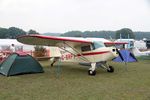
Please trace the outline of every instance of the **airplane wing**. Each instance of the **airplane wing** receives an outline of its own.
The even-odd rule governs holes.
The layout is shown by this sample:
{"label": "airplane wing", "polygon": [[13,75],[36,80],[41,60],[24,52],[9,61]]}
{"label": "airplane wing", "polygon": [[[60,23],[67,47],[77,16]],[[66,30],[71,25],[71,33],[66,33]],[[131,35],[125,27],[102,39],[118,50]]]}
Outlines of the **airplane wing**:
{"label": "airplane wing", "polygon": [[57,46],[64,47],[64,43],[67,44],[69,44],[71,46],[75,46],[84,44],[88,44],[92,43],[92,41],[84,39],[85,38],[78,38],[64,37],[47,36],[41,35],[23,35],[25,36],[21,36],[17,38],[17,42],[18,41],[24,44],[32,45],[36,45],[51,46]]}

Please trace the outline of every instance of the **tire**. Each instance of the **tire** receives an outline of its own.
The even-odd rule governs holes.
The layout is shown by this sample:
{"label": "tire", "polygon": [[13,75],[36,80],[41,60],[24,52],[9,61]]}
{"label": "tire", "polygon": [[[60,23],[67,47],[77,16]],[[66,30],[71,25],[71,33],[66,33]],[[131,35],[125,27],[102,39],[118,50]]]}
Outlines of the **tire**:
{"label": "tire", "polygon": [[96,71],[94,70],[95,71],[89,70],[88,73],[88,75],[95,76],[96,75]]}
{"label": "tire", "polygon": [[107,68],[107,72],[113,73],[114,72],[114,68],[111,66],[110,65],[108,70]]}

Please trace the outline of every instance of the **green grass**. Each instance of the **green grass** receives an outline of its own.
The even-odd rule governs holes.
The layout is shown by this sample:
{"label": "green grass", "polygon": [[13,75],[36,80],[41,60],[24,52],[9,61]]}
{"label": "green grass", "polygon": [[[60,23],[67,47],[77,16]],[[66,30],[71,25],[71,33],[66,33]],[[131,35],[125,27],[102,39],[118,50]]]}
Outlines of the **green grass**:
{"label": "green grass", "polygon": [[130,63],[125,66],[124,64],[111,62],[109,63],[115,67],[115,72],[113,73],[108,73],[100,68],[97,69],[97,75],[95,76],[91,76],[87,75],[87,70],[89,69],[81,65],[69,63],[61,64],[61,68],[59,65],[61,72],[62,73],[58,73],[58,66],[55,65],[53,68],[48,67],[50,63],[42,61],[41,63],[44,67],[45,73],[35,74],[30,74],[14,76],[10,77],[0,76],[0,100],[150,100],[150,60],[145,60],[147,61],[140,61],[136,63]]}
{"label": "green grass", "polygon": [[135,58],[138,58],[136,59],[143,60],[150,60],[150,56],[140,56]]}

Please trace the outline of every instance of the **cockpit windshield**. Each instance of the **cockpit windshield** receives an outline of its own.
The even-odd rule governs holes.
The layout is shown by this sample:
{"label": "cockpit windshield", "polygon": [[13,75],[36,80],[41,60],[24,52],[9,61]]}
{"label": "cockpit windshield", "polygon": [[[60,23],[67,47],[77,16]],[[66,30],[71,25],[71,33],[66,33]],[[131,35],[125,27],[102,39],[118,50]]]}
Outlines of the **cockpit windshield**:
{"label": "cockpit windshield", "polygon": [[95,49],[103,47],[105,47],[104,43],[100,41],[94,41],[93,44],[93,48]]}

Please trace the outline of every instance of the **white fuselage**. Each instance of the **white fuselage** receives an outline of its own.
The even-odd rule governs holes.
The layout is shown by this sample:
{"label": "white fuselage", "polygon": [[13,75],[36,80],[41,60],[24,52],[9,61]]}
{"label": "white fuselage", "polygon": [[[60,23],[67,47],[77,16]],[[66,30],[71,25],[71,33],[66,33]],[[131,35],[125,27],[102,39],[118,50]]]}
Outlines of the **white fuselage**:
{"label": "white fuselage", "polygon": [[73,50],[70,48],[69,47],[67,51],[70,51],[68,52],[67,52],[64,50],[61,51],[62,56],[61,57],[61,61],[64,62],[94,62],[107,61],[111,60],[119,55],[117,53],[115,50],[113,53],[112,49],[117,50],[113,47],[102,47],[91,51],[81,52],[83,53],[78,53]]}
{"label": "white fuselage", "polygon": [[115,47],[106,47],[103,42],[95,40],[96,41],[92,41],[94,42],[90,44],[83,44],[77,45],[73,47],[68,44],[67,43],[67,47],[64,46],[64,47],[60,49],[56,48],[58,49],[52,49],[50,50],[51,54],[50,53],[51,57],[58,58],[60,58],[62,62],[85,62],[92,63],[96,62],[107,61],[112,60],[112,59],[117,57],[118,55],[118,53]]}

